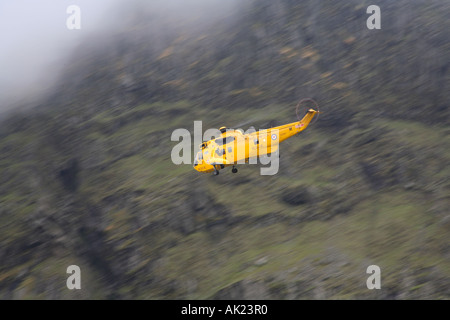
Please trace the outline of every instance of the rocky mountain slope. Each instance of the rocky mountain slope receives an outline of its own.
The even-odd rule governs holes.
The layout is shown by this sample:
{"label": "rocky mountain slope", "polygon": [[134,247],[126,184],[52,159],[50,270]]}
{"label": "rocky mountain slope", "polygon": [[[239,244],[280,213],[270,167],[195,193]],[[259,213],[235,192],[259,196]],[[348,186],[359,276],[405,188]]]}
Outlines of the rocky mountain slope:
{"label": "rocky mountain slope", "polygon": [[[441,1],[378,1],[382,11],[382,30],[366,29],[368,1],[248,1],[209,22],[198,15],[184,20],[176,16],[154,17],[139,0],[123,13],[123,27],[114,33],[88,40],[72,58],[53,95],[36,103],[35,110],[8,115],[0,127],[0,296],[4,299],[42,298],[47,299],[206,299],[450,299],[449,194],[450,135],[448,98],[449,22],[450,5]],[[276,176],[259,176],[259,166],[241,166],[236,175],[224,171],[220,176],[200,175],[189,165],[174,166],[169,155],[175,143],[170,140],[174,128],[193,130],[193,120],[202,120],[204,129],[223,126],[264,128],[295,119],[295,104],[302,97],[314,97],[324,112],[314,126],[282,145],[280,170]],[[66,267],[74,264],[81,267],[82,290],[68,290]],[[368,290],[366,268],[374,264],[381,267],[382,290]]]}

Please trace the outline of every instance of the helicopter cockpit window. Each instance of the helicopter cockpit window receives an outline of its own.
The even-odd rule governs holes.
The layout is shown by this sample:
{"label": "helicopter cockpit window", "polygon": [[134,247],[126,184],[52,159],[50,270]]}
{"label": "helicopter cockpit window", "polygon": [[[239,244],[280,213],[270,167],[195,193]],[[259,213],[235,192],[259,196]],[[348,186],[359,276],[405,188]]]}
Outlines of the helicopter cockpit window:
{"label": "helicopter cockpit window", "polygon": [[234,141],[235,139],[235,137],[231,136],[229,137],[216,139],[215,142],[219,145],[227,144]]}
{"label": "helicopter cockpit window", "polygon": [[225,154],[226,153],[224,149],[216,149],[215,152],[218,156],[221,156]]}
{"label": "helicopter cockpit window", "polygon": [[203,158],[203,154],[202,153],[198,153],[198,157],[197,155],[198,160],[202,160]]}

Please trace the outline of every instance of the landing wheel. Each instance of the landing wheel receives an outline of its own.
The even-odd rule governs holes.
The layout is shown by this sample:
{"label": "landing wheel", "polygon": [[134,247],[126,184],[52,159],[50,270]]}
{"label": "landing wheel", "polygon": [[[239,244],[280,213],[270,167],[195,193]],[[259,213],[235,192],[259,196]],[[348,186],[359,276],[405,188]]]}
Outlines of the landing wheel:
{"label": "landing wheel", "polygon": [[232,169],[232,173],[237,173],[238,171],[238,169],[234,167]]}
{"label": "landing wheel", "polygon": [[219,175],[219,171],[215,170],[217,171],[215,171],[212,173],[216,176]]}

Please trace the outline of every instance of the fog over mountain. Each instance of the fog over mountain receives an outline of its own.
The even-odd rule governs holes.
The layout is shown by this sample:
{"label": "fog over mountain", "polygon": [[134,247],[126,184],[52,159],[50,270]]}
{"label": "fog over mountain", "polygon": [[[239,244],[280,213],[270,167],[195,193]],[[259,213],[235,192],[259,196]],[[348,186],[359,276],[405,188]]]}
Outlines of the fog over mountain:
{"label": "fog over mountain", "polygon": [[[127,19],[131,17],[136,18],[136,11],[144,11],[148,13],[147,19],[153,19],[159,21],[169,18],[173,21],[181,19],[186,27],[186,21],[190,19],[195,22],[190,27],[199,28],[198,19],[205,23],[212,20],[236,7],[237,1],[199,0],[184,1],[180,0],[129,1],[113,0],[80,0],[68,1],[44,0],[40,1],[26,0],[11,1],[0,2],[0,36],[2,40],[0,57],[0,112],[17,108],[33,107],[39,99],[51,92],[54,85],[61,75],[60,72],[66,68],[76,56],[83,53],[76,50],[78,46],[89,41],[98,42],[99,38],[109,38],[133,22]],[[72,13],[66,10],[72,5],[80,7],[81,17],[81,30],[69,30],[66,24]]]}

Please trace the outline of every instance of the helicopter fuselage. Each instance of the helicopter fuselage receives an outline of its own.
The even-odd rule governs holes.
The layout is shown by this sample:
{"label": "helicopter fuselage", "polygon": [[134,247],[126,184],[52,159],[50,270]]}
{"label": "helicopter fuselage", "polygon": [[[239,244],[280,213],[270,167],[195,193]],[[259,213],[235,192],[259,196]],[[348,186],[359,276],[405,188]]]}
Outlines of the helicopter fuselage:
{"label": "helicopter fuselage", "polygon": [[211,172],[218,174],[219,170],[229,166],[233,166],[233,172],[238,172],[234,167],[236,164],[248,163],[250,159],[270,154],[279,151],[279,144],[283,141],[297,134],[306,129],[317,112],[311,108],[304,117],[299,121],[290,123],[283,125],[245,134],[240,130],[227,129],[222,132],[221,137],[204,142],[200,145],[200,149],[195,158],[194,167],[197,171],[206,173]]}

